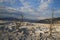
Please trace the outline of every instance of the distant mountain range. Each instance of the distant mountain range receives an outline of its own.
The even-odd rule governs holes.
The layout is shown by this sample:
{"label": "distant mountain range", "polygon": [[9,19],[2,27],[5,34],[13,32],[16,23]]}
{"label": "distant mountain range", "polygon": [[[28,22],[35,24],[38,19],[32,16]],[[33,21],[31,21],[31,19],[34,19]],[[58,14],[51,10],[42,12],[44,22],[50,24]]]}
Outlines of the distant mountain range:
{"label": "distant mountain range", "polygon": [[37,20],[25,19],[20,19],[12,17],[7,17],[5,18],[0,18],[0,20],[12,21],[18,21],[29,22],[39,22]]}
{"label": "distant mountain range", "polygon": [[60,21],[60,17],[57,18],[55,18],[51,19],[51,18],[38,21],[38,23],[51,23],[52,20],[54,24],[55,22]]}
{"label": "distant mountain range", "polygon": [[[25,19],[20,19],[12,17],[8,17],[4,18],[0,18],[0,20],[12,21],[18,21],[29,22],[40,23],[51,23],[51,19],[49,19],[37,20]],[[60,17],[56,18],[54,18],[53,21],[53,23],[57,21],[60,21]]]}

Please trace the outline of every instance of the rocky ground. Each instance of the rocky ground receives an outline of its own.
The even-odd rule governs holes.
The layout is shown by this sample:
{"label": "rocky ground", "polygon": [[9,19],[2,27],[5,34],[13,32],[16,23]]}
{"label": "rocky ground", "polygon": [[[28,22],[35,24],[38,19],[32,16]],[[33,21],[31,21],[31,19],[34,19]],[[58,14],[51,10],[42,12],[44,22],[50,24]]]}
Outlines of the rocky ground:
{"label": "rocky ground", "polygon": [[[36,27],[34,28],[34,27],[30,28],[30,25],[28,26],[28,29],[27,26],[20,26],[18,27],[17,25],[14,24],[3,25],[3,26],[0,25],[0,40],[60,40],[60,32],[59,32],[54,29],[54,31],[51,33],[52,35],[51,36],[49,35],[50,33],[49,33],[49,27],[45,27],[42,25],[42,26]],[[30,29],[29,28],[30,28]]]}

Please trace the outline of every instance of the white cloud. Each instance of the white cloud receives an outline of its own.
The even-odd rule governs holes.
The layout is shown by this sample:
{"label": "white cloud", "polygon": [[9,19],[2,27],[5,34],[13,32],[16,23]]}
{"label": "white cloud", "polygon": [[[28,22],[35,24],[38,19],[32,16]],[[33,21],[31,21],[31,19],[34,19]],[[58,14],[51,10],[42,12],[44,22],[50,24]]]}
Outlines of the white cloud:
{"label": "white cloud", "polygon": [[16,2],[16,0],[9,0],[8,2],[12,5],[14,5]]}
{"label": "white cloud", "polygon": [[7,11],[11,13],[12,12],[16,12],[20,10],[16,10],[18,9],[11,7],[6,7],[8,6],[4,7],[6,6],[0,6],[0,12],[3,11]]}
{"label": "white cloud", "polygon": [[53,12],[55,13],[60,13],[60,10],[56,10],[56,11]]}
{"label": "white cloud", "polygon": [[33,9],[31,5],[30,6],[28,2],[24,0],[20,0],[20,2],[24,5],[21,7],[17,9],[21,11],[23,11],[21,12],[32,14],[32,15],[35,14],[35,10]]}
{"label": "white cloud", "polygon": [[5,7],[5,11],[6,10],[9,12],[16,12],[19,11],[15,8],[9,7]]}
{"label": "white cloud", "polygon": [[41,3],[43,3],[43,0],[41,0]]}
{"label": "white cloud", "polygon": [[8,2],[10,0],[0,0],[0,2]]}
{"label": "white cloud", "polygon": [[0,2],[3,2],[3,0],[0,0]]}
{"label": "white cloud", "polygon": [[40,12],[48,9],[50,0],[44,1],[45,0],[41,0],[42,4],[41,2],[37,10],[34,9],[30,6],[32,5],[27,4],[29,3],[24,1],[26,0],[20,0],[24,6],[22,7],[20,7],[20,11],[29,12],[33,12],[37,11],[35,12],[39,11],[40,11]]}
{"label": "white cloud", "polygon": [[[40,4],[38,8],[36,9],[32,8],[30,4],[29,6],[29,3],[24,0],[20,0],[21,2],[24,6],[22,8],[21,6],[19,10],[25,13],[27,13],[34,16],[29,16],[32,18],[35,17],[33,18],[40,19],[41,14],[42,15],[46,15],[45,14],[50,12],[48,11],[47,11],[49,7],[49,2],[50,4],[51,0],[42,0],[39,2]],[[46,18],[45,16],[44,18]]]}
{"label": "white cloud", "polygon": [[20,7],[20,9],[19,10],[23,12],[31,12],[35,11],[31,8]]}
{"label": "white cloud", "polygon": [[10,7],[6,7],[6,9],[11,10],[9,9],[13,10],[17,10],[17,9]]}
{"label": "white cloud", "polygon": [[30,5],[28,4],[29,3],[24,0],[19,0],[24,6],[26,8],[30,7]]}
{"label": "white cloud", "polygon": [[6,2],[6,3],[10,3],[10,5],[14,5],[15,2],[16,4],[16,0],[0,0],[1,3]]}
{"label": "white cloud", "polygon": [[50,0],[45,1],[45,0],[42,1],[42,0],[41,1],[42,3],[41,2],[38,9],[39,11],[43,11],[47,9],[48,9],[50,1]]}

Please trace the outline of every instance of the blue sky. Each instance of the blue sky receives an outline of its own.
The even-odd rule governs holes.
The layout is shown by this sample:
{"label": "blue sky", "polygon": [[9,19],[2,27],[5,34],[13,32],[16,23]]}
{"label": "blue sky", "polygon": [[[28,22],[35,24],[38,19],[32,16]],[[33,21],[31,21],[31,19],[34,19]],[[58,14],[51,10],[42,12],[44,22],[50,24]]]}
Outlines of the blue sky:
{"label": "blue sky", "polygon": [[[25,18],[32,19],[37,19],[38,20],[47,18],[51,18],[52,9],[54,9],[54,17],[60,17],[60,0],[0,0],[0,6],[5,6],[7,10],[8,9],[12,10],[10,9],[21,11],[19,12],[23,12],[23,13],[25,17]],[[5,16],[7,16],[6,14]],[[10,10],[10,12],[11,12],[11,11]],[[0,15],[1,15],[1,14],[0,13]],[[8,15],[9,15],[9,14],[8,13]],[[3,15],[2,14],[2,16],[3,16]],[[15,16],[14,15],[14,17],[15,17]]]}

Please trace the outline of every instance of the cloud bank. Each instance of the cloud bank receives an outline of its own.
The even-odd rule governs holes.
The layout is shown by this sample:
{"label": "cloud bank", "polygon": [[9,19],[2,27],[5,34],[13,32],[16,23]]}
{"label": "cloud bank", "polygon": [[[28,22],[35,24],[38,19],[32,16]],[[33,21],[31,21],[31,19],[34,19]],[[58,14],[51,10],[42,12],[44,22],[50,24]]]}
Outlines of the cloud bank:
{"label": "cloud bank", "polygon": [[[19,2],[21,2],[23,6],[13,8],[13,7],[9,7],[5,9],[12,9],[10,10],[6,10],[10,12],[15,12],[15,10],[17,10],[24,13],[25,18],[31,19],[35,19],[40,20],[41,19],[50,18],[51,16],[52,10],[51,12],[50,5],[52,1],[53,0],[32,0],[34,1],[30,0],[19,0]],[[17,3],[16,0],[0,0],[0,2],[8,2],[13,6],[15,2],[16,3]],[[59,12],[60,13],[59,9],[58,11],[54,12],[57,13]],[[31,2],[30,3],[30,1],[31,1]],[[37,2],[36,3],[36,1],[37,1]],[[33,3],[32,4],[32,2],[33,2]],[[35,4],[34,5],[34,3],[35,3]]]}

